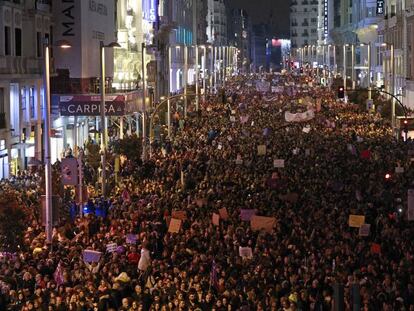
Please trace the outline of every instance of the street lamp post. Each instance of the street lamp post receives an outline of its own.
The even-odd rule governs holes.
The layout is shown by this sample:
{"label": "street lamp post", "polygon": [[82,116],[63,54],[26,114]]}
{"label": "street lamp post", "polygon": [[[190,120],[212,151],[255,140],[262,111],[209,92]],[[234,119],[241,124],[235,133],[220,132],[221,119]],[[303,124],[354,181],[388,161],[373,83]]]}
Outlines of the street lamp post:
{"label": "street lamp post", "polygon": [[344,85],[345,99],[346,101],[347,91],[346,93],[347,85],[347,69],[346,52],[348,45],[349,44],[344,44],[343,47],[343,81]]}
{"label": "street lamp post", "polygon": [[352,44],[351,47],[351,75],[352,85],[352,89],[355,90],[356,85],[355,68],[355,44]]}
{"label": "street lamp post", "polygon": [[187,115],[187,109],[188,105],[187,100],[187,93],[188,75],[188,47],[186,44],[184,47],[184,71],[183,75],[184,93],[184,116],[186,119]]}
{"label": "street lamp post", "polygon": [[[48,39],[45,39],[44,44],[44,80],[45,90],[44,129],[45,130],[44,137],[44,141],[45,155],[44,157],[45,173],[45,221],[46,241],[51,244],[52,240],[53,218],[52,195],[52,177],[51,154],[51,116],[50,81],[50,43]],[[56,45],[64,49],[72,47],[67,41],[59,41]]]}
{"label": "street lamp post", "polygon": [[206,96],[206,71],[207,53],[207,47],[205,46],[203,46],[203,54],[204,58],[202,62],[203,80],[203,98],[205,102]]}
{"label": "street lamp post", "polygon": [[146,158],[146,92],[145,63],[145,43],[143,42],[141,46],[141,55],[142,85],[142,109],[143,109],[141,118],[142,124],[142,160],[144,161]]}
{"label": "street lamp post", "polygon": [[196,79],[195,83],[196,91],[196,110],[198,113],[199,107],[199,71],[199,48],[197,44],[195,47],[196,65]]}
{"label": "street lamp post", "polygon": [[105,98],[106,94],[105,85],[105,48],[111,48],[120,47],[119,43],[113,42],[107,45],[104,45],[104,41],[100,41],[100,65],[101,69],[100,86],[100,93],[101,97],[100,102],[100,107],[101,129],[101,151],[102,173],[101,177],[102,179],[102,195],[105,199],[106,193],[106,159],[107,137],[107,124],[105,108]]}
{"label": "street lamp post", "polygon": [[371,59],[372,61],[371,54],[371,42],[368,42],[367,46],[368,58],[368,76],[367,74],[368,82],[368,100],[372,100],[372,96],[371,79],[371,66],[372,68]]}
{"label": "street lamp post", "polygon": [[168,81],[167,108],[167,122],[168,134],[168,138],[171,138],[171,115],[170,96],[171,88],[172,70],[172,66],[171,68],[172,62],[172,53],[171,46],[169,46],[168,51],[168,71],[169,69],[168,76]]}

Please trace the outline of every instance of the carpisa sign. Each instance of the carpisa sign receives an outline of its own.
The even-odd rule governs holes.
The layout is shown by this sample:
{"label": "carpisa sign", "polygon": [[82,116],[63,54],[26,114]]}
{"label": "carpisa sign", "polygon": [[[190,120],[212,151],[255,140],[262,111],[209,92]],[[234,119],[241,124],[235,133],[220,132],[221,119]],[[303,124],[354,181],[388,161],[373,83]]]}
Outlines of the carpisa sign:
{"label": "carpisa sign", "polygon": [[[80,96],[60,96],[59,101],[59,110],[61,116],[100,116],[100,96]],[[107,96],[105,102],[105,114],[108,116],[121,116],[125,115],[125,97],[121,95],[115,96]]]}

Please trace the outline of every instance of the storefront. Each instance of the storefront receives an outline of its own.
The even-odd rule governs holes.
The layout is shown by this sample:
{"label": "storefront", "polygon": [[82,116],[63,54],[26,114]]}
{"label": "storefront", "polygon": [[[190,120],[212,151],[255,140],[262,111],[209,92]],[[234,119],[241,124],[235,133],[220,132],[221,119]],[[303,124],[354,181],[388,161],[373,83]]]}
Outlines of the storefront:
{"label": "storefront", "polygon": [[[65,153],[69,148],[75,153],[78,146],[83,148],[88,139],[99,143],[101,130],[100,125],[100,96],[96,94],[85,94],[81,95],[52,95],[52,102],[56,116],[52,126],[51,151],[52,164],[57,160],[61,160]],[[140,90],[134,92],[119,94],[111,94],[106,96],[105,107],[105,113],[108,119],[108,126],[115,125],[118,127],[125,123],[130,124],[137,121],[128,120],[136,118],[134,113],[142,111],[142,94]],[[124,122],[124,118],[127,118],[127,122]]]}

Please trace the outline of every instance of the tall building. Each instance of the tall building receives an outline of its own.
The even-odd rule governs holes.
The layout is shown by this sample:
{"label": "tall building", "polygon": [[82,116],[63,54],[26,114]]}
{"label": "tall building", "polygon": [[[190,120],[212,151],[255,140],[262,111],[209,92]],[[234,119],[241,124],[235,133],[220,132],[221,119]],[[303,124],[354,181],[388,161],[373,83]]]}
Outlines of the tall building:
{"label": "tall building", "polygon": [[252,70],[256,72],[263,70],[267,70],[267,44],[268,42],[267,35],[269,31],[266,24],[260,24],[256,25],[253,25],[252,42],[251,55],[252,53]]}
{"label": "tall building", "polygon": [[45,38],[50,38],[52,21],[51,20],[50,1],[32,1],[17,0],[13,1],[0,1],[0,130],[0,179],[8,176],[26,168],[30,157],[42,160],[42,141],[43,97],[43,82],[42,78],[43,68],[43,42]]}
{"label": "tall building", "polygon": [[236,47],[240,51],[238,59],[240,63],[238,67],[245,71],[249,71],[252,61],[252,24],[249,16],[245,10],[241,9],[233,9],[229,11],[228,20],[230,21],[228,24],[228,41],[229,45]]}
{"label": "tall building", "polygon": [[139,88],[142,81],[142,47],[142,43],[144,42],[144,38],[142,0],[118,0],[116,10],[116,19],[117,41],[122,47],[114,50],[114,76],[112,86],[118,90],[133,90]]}
{"label": "tall building", "polygon": [[213,44],[217,46],[223,46],[227,45],[227,11],[226,6],[224,0],[207,0],[207,4],[208,10],[206,20],[207,18],[207,33],[208,43]]}
{"label": "tall building", "polygon": [[318,13],[320,13],[320,0],[292,0],[290,9],[291,15],[290,19],[291,21],[290,28],[290,32],[292,48],[302,48],[308,45],[317,45],[318,41]]}

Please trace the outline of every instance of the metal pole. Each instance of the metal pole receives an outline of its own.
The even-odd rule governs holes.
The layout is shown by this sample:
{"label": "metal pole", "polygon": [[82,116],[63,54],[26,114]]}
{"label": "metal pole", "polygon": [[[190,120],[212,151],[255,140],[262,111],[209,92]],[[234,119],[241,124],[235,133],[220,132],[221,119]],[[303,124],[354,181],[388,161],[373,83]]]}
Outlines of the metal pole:
{"label": "metal pole", "polygon": [[351,76],[352,84],[352,88],[354,91],[356,86],[355,71],[355,46],[353,43],[351,46]]}
{"label": "metal pole", "polygon": [[83,156],[83,152],[82,149],[79,153],[78,157],[78,161],[79,179],[79,183],[78,187],[79,191],[79,213],[80,217],[83,217],[83,162],[82,164]]}
{"label": "metal pole", "polygon": [[203,65],[202,71],[203,69],[203,99],[205,102],[206,94],[206,71],[207,53],[207,49],[205,45],[203,48],[204,62],[202,62],[202,67]]}
{"label": "metal pole", "polygon": [[[391,77],[391,88],[390,93],[393,94],[395,93],[395,63],[394,46],[392,43],[391,47],[390,56]],[[395,133],[396,122],[395,118],[396,112],[396,105],[395,100],[396,99],[392,98],[392,112],[391,116],[392,120],[391,119],[392,123],[393,132]]]}
{"label": "metal pole", "polygon": [[141,47],[142,53],[141,52],[142,72],[142,101],[143,105],[142,118],[142,160],[144,160],[145,162],[146,156],[146,101],[145,103],[146,97],[146,90],[145,79],[146,81],[145,74],[145,43],[142,43]]}
{"label": "metal pole", "polygon": [[346,100],[347,93],[346,88],[347,90],[347,73],[346,54],[346,50],[347,44],[343,45],[343,80],[344,86],[345,98]]}
{"label": "metal pole", "polygon": [[100,106],[101,128],[101,151],[102,173],[102,195],[105,199],[106,191],[106,135],[105,130],[106,132],[105,107],[105,50],[104,43],[100,40],[100,51],[101,73],[100,89],[101,97]]}
{"label": "metal pole", "polygon": [[371,42],[369,42],[368,45],[368,76],[367,74],[368,82],[368,99],[371,100],[372,98],[371,78],[371,69],[372,65],[371,63],[372,59],[371,54]]}
{"label": "metal pole", "polygon": [[50,97],[50,59],[49,42],[46,42],[44,48],[45,52],[44,56],[45,60],[44,69],[45,97],[46,101],[45,110],[45,121],[44,125],[45,131],[44,139],[45,151],[45,202],[46,225],[45,223],[46,241],[51,244],[52,240],[52,223],[53,219],[52,202],[52,175],[50,141],[51,133],[50,128],[51,130],[50,110],[51,106]]}
{"label": "metal pole", "polygon": [[122,115],[120,118],[120,122],[119,126],[120,134],[119,138],[122,139],[124,138],[124,130],[123,132],[124,124],[124,118]]}
{"label": "metal pole", "polygon": [[333,49],[334,65],[334,71],[336,77],[337,74],[337,69],[336,54],[336,47],[337,46],[333,45]]}
{"label": "metal pole", "polygon": [[169,74],[168,85],[167,104],[167,119],[168,133],[168,137],[171,138],[171,119],[170,100],[171,81],[171,72],[172,74],[171,65],[171,54],[172,56],[171,46],[169,46],[168,51],[168,58]]}
{"label": "metal pole", "polygon": [[196,79],[195,83],[196,91],[196,110],[198,113],[199,107],[199,73],[200,75],[199,66],[199,48],[197,44],[195,47],[196,66]]}
{"label": "metal pole", "polygon": [[215,45],[214,50],[214,67],[213,65],[214,69],[214,89],[216,89],[217,85],[217,69],[216,71],[217,67],[217,48]]}
{"label": "metal pole", "polygon": [[211,46],[210,61],[210,92],[212,92],[214,84],[213,85],[214,71],[214,48],[215,47]]}
{"label": "metal pole", "polygon": [[188,75],[188,47],[186,44],[184,47],[184,71],[183,75],[184,79],[184,116],[186,119],[187,115],[187,104],[188,106],[187,99],[187,93]]}

